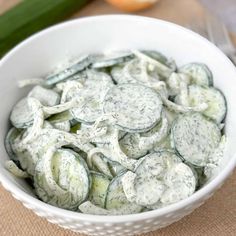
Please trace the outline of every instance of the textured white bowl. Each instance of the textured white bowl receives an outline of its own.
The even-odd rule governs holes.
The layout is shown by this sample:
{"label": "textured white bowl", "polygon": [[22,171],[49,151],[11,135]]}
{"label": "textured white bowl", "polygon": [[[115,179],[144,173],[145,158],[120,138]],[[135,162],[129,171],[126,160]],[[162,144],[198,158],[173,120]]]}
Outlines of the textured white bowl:
{"label": "textured white bowl", "polygon": [[[90,17],[67,22],[47,29],[31,37],[16,47],[3,58],[0,63],[0,73],[1,85],[0,90],[1,98],[0,127],[1,131],[0,138],[0,180],[5,188],[11,192],[14,197],[22,202],[27,208],[31,209],[38,215],[44,217],[49,221],[71,230],[93,235],[129,235],[138,234],[154,230],[168,225],[180,219],[191,212],[202,204],[222,185],[225,179],[229,176],[236,164],[236,132],[236,69],[220,50],[203,38],[192,32],[174,24],[154,19],[135,16],[113,15]],[[228,110],[226,122],[226,132],[228,139],[225,156],[219,172],[207,185],[188,198],[177,203],[158,210],[138,214],[122,216],[97,216],[82,214],[61,209],[51,206],[38,200],[24,181],[15,178],[4,169],[4,163],[8,158],[4,148],[4,137],[8,129],[8,119],[10,111],[14,103],[27,92],[27,88],[20,90],[17,86],[17,80],[32,77],[38,77],[42,76],[69,57],[75,57],[80,54],[101,51],[125,49],[131,48],[152,49],[158,50],[166,55],[174,58],[179,65],[192,61],[205,62],[213,72],[214,76],[215,86],[220,88],[226,96],[228,104]]]}

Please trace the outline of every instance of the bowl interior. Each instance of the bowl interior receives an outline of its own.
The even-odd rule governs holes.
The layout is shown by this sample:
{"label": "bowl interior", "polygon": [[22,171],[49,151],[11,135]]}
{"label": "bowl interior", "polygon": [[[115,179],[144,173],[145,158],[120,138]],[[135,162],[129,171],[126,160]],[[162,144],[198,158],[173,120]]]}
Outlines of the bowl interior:
{"label": "bowl interior", "polygon": [[0,126],[1,130],[0,139],[0,173],[24,191],[32,195],[33,193],[26,183],[19,179],[15,178],[4,169],[4,163],[8,158],[4,146],[4,138],[9,126],[9,115],[12,108],[16,101],[27,93],[28,88],[20,90],[17,86],[17,80],[41,77],[54,69],[57,65],[62,63],[69,58],[74,58],[81,54],[100,52],[111,50],[119,50],[135,48],[142,49],[155,49],[176,60],[178,66],[194,61],[206,63],[213,72],[215,86],[221,89],[226,96],[228,111],[226,121],[226,126],[227,144],[224,159],[218,171],[223,170],[226,165],[236,152],[236,138],[235,134],[236,122],[236,71],[228,59],[217,49],[206,40],[195,34],[181,27],[161,21],[146,18],[125,16],[103,16],[101,17],[93,17],[69,22],[49,29],[39,34],[35,35],[18,46],[7,55],[2,61],[0,65],[0,78],[1,84],[0,88],[1,98],[0,105],[1,109],[0,116]]}

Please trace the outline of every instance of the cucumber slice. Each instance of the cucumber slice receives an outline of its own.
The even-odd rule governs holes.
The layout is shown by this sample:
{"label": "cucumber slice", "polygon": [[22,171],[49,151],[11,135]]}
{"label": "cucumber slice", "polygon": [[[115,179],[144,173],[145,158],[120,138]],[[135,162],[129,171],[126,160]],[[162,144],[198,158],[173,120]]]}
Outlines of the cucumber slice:
{"label": "cucumber slice", "polygon": [[22,133],[22,131],[17,129],[14,127],[12,127],[8,132],[5,138],[5,143],[4,141],[6,151],[11,160],[17,161],[18,159],[15,153],[13,146],[15,141],[21,137]]}
{"label": "cucumber slice", "polygon": [[192,171],[194,174],[196,181],[196,190],[200,189],[206,182],[207,180],[206,176],[204,172],[204,169],[206,168],[202,167],[197,167],[189,163],[187,163],[188,165],[192,170]]}
{"label": "cucumber slice", "polygon": [[[144,173],[151,174],[161,177],[159,178],[164,177],[165,173],[165,168],[169,168],[172,166],[177,163],[181,163],[182,162],[181,159],[174,151],[173,151],[164,150],[152,153],[151,153],[142,158],[142,161],[138,167],[136,168],[135,172],[137,175],[141,175]],[[151,170],[148,173],[144,170],[146,170],[149,169]]]}
{"label": "cucumber slice", "polygon": [[81,71],[69,77],[68,77],[67,81],[77,80],[77,81],[81,82],[87,79],[87,75],[86,70],[82,70],[84,71]]}
{"label": "cucumber slice", "polygon": [[28,98],[24,98],[15,104],[11,112],[10,116],[10,120],[13,126],[14,126],[17,128],[26,128],[32,125],[34,118],[34,114],[31,108],[28,103]]}
{"label": "cucumber slice", "polygon": [[[32,176],[34,176],[36,163],[41,160],[43,155],[48,148],[56,143],[57,143],[59,136],[55,131],[56,130],[51,128],[49,129],[43,129],[43,130],[40,134],[33,142],[29,143],[26,146],[21,140],[14,145],[14,150],[22,168],[24,170]],[[27,136],[29,131],[27,130],[26,129],[24,136]]]}
{"label": "cucumber slice", "polygon": [[179,72],[182,73],[189,75],[191,79],[191,83],[194,84],[196,84],[202,86],[213,86],[213,77],[212,73],[208,67],[208,66],[202,63],[189,63],[179,68]]}
{"label": "cucumber slice", "polygon": [[140,148],[139,144],[140,142],[140,134],[138,133],[133,133],[135,134],[129,133],[127,133],[119,142],[121,150],[126,154],[129,158],[138,159],[141,157],[145,156],[147,154],[148,150],[147,148]]}
{"label": "cucumber slice", "polygon": [[93,69],[88,69],[86,70],[87,80],[100,81],[107,82],[109,84],[113,84],[113,80],[112,79],[108,74],[107,72],[104,72]]}
{"label": "cucumber slice", "polygon": [[[136,62],[138,61],[133,62],[133,60],[123,65],[121,67],[121,65],[113,67],[111,71],[111,75],[112,77],[116,83],[116,84],[131,83],[138,83],[137,78],[136,80],[134,76],[138,73],[135,73],[135,70],[138,70],[140,75],[140,71],[139,68],[136,68]],[[132,71],[128,68],[132,66]]]}
{"label": "cucumber slice", "polygon": [[122,178],[122,182],[123,190],[126,196],[128,201],[132,203],[134,203],[136,202],[137,194],[135,187],[135,180],[137,176],[136,174],[130,171],[127,171]]}
{"label": "cucumber slice", "polygon": [[21,141],[22,145],[26,145],[26,144],[35,140],[41,131],[43,127],[44,123],[44,117],[43,108],[41,104],[37,99],[33,98],[28,98],[28,103],[34,115],[34,119],[33,123],[31,127],[27,128],[27,132],[24,133]]}
{"label": "cucumber slice", "polygon": [[136,170],[135,173],[127,172],[122,179],[122,183],[124,191],[128,200],[133,203],[134,202],[138,204],[146,207],[152,209],[158,208],[175,202],[183,199],[191,195],[195,190],[196,184],[196,180],[194,174],[190,168],[186,164],[182,163],[178,156],[171,152],[163,151],[164,152],[153,153],[146,156]]}
{"label": "cucumber slice", "polygon": [[218,174],[219,168],[219,164],[222,162],[224,155],[226,144],[226,138],[224,134],[221,138],[220,144],[219,145],[214,151],[210,157],[209,159],[209,163],[204,167],[204,175],[206,176],[207,180],[210,180],[217,172]]}
{"label": "cucumber slice", "polygon": [[162,106],[162,102],[160,96],[153,90],[147,87],[141,85],[135,84],[121,84],[110,89],[107,93],[105,97],[104,104],[104,113],[114,113],[118,116],[116,125],[123,131],[132,132],[144,132],[150,130],[160,120],[161,116]]}
{"label": "cucumber slice", "polygon": [[210,157],[209,159],[209,163],[213,164],[217,166],[219,165],[223,158],[224,153],[226,145],[227,140],[225,135],[222,135],[221,138],[220,142],[218,146],[214,151]]}
{"label": "cucumber slice", "polygon": [[160,201],[163,205],[168,205],[177,202],[190,196],[194,193],[196,186],[196,180],[193,172],[190,167],[183,163],[176,163],[178,164],[174,164],[166,174],[164,180],[165,185],[168,186],[167,188],[162,195]]}
{"label": "cucumber slice", "polygon": [[167,135],[168,129],[168,125],[167,118],[163,117],[161,122],[159,123],[153,128],[147,132],[139,134],[140,133],[127,133],[119,142],[121,150],[129,157],[134,159],[138,159],[141,157],[145,156],[148,152],[150,150],[154,148],[155,144],[161,141]]}
{"label": "cucumber slice", "polygon": [[16,154],[20,162],[22,168],[28,172],[29,174],[33,176],[35,171],[35,167],[38,162],[42,159],[42,157],[48,148],[52,146],[56,146],[60,147],[66,145],[72,145],[80,149],[81,150],[86,151],[87,149],[86,144],[85,144],[81,141],[86,139],[85,138],[82,134],[76,135],[55,129],[49,128],[51,129],[44,129],[46,128],[42,129],[39,135],[35,138],[33,142],[29,142],[26,146],[25,144],[21,142],[17,142],[14,146]]}
{"label": "cucumber slice", "polygon": [[101,116],[103,112],[102,111],[102,104],[105,95],[110,88],[114,86],[111,77],[106,74],[102,72],[98,72],[90,71],[88,73],[88,78],[84,83],[84,87],[80,89],[78,89],[74,96],[85,99],[84,100],[84,102],[80,105],[76,106],[76,107],[71,109],[71,113],[74,118],[80,122],[91,123],[95,122],[95,120]]}
{"label": "cucumber slice", "polygon": [[114,178],[111,182],[108,187],[105,203],[105,206],[107,210],[116,210],[123,209],[123,214],[132,214],[141,212],[141,211],[143,207],[139,206],[138,205],[134,203],[130,203],[127,199],[125,194],[123,190],[122,183],[122,179],[125,172],[122,173]]}
{"label": "cucumber slice", "polygon": [[105,206],[105,199],[107,191],[108,186],[110,182],[110,181],[106,175],[96,172],[92,172],[91,170],[90,175],[91,173],[92,183],[91,188],[90,190],[88,199],[94,204],[100,207],[104,208]]}
{"label": "cucumber slice", "polygon": [[96,55],[93,58],[93,62],[91,66],[93,68],[101,68],[115,66],[113,65],[119,64],[131,59],[132,57],[132,53],[130,52],[114,52],[110,54]]}
{"label": "cucumber slice", "polygon": [[59,104],[60,102],[60,95],[56,92],[50,89],[47,89],[40,86],[36,86],[29,92],[28,97],[32,97],[35,98],[40,101],[41,104],[45,106],[54,106]]}
{"label": "cucumber slice", "polygon": [[161,122],[149,131],[145,133],[142,133],[140,134],[139,145],[140,148],[148,150],[153,149],[155,145],[167,136],[168,132],[168,121],[164,113],[163,112]]}
{"label": "cucumber slice", "polygon": [[75,64],[71,65],[59,72],[55,74],[48,76],[44,82],[44,85],[49,86],[51,86],[58,83],[63,81],[69,77],[83,70],[91,64],[91,60],[89,56],[87,55],[80,57]]}
{"label": "cucumber slice", "polygon": [[190,113],[192,114],[187,114],[179,116],[174,122],[171,129],[171,137],[173,146],[180,155],[188,162],[199,167],[204,166],[209,162],[209,157],[218,146],[220,142],[221,136],[221,132],[217,124],[209,120],[199,113]]}
{"label": "cucumber slice", "polygon": [[144,157],[142,161],[135,171],[135,173],[137,176],[134,181],[134,187],[136,194],[135,198],[135,202],[140,205],[145,206],[152,205],[158,202],[166,189],[164,179],[166,172],[172,166],[176,163],[180,163],[181,161],[179,157],[175,154],[167,151],[162,151],[164,152],[159,152],[150,154]]}
{"label": "cucumber slice", "polygon": [[208,106],[208,108],[207,109],[203,111],[203,114],[213,120],[217,123],[220,124],[221,122],[224,118],[226,114],[227,108],[226,104],[226,100],[222,92],[215,88],[211,87],[204,87],[196,85],[192,85],[190,86],[189,87],[188,96],[188,100],[190,104],[190,106],[196,106],[201,103],[205,102]]}
{"label": "cucumber slice", "polygon": [[126,171],[126,168],[124,167],[120,164],[118,162],[112,161],[108,159],[108,163],[107,161],[109,169],[113,177],[117,176],[118,175],[122,172]]}
{"label": "cucumber slice", "polygon": [[169,59],[166,57],[161,53],[157,51],[149,50],[145,50],[141,51],[141,52],[157,61],[161,63],[170,68],[172,72],[176,71],[177,67],[175,61],[171,59]]}
{"label": "cucumber slice", "polygon": [[45,154],[41,161],[37,164],[34,178],[34,182],[36,193],[40,199],[52,205],[71,210],[76,210],[78,207],[88,196],[90,185],[90,177],[89,172],[87,166],[85,162],[77,153],[63,149],[58,149],[54,154],[55,148],[50,148]]}
{"label": "cucumber slice", "polygon": [[75,126],[76,125],[80,124],[82,128],[82,123],[81,123],[76,120],[72,118],[70,121],[71,127]]}

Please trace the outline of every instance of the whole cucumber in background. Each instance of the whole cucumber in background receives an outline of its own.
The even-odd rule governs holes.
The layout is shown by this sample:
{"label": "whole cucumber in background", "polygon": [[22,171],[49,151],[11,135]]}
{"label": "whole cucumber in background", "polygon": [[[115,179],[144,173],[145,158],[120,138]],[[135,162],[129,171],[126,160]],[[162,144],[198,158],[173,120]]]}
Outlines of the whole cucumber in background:
{"label": "whole cucumber in background", "polygon": [[7,51],[21,41],[34,33],[39,31],[47,27],[63,20],[70,15],[74,13],[83,7],[87,3],[91,0],[23,0],[18,4],[14,7],[0,16],[0,57],[4,55]]}

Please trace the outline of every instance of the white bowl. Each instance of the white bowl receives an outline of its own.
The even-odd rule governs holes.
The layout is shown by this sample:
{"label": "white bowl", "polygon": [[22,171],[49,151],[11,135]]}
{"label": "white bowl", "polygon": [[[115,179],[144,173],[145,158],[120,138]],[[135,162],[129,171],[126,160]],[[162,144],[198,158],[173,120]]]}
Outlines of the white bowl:
{"label": "white bowl", "polygon": [[[236,132],[236,69],[223,53],[205,39],[198,35],[182,27],[164,21],[143,17],[123,15],[108,15],[106,16],[90,17],[67,22],[50,28],[34,35],[20,44],[7,54],[0,62],[0,71],[1,85],[0,90],[1,98],[0,127],[1,131],[0,140],[1,151],[0,168],[0,180],[5,188],[11,192],[14,197],[22,202],[26,207],[31,209],[38,215],[44,217],[49,221],[71,230],[94,235],[132,235],[151,231],[168,225],[180,219],[191,212],[202,204],[220,187],[233,170],[236,163]],[[11,108],[18,99],[26,94],[27,89],[19,89],[16,82],[22,78],[39,77],[50,71],[59,63],[70,57],[75,57],[80,54],[111,50],[130,49],[130,48],[153,49],[159,50],[166,55],[175,59],[178,65],[194,61],[206,63],[213,72],[215,85],[223,91],[228,103],[228,111],[226,121],[226,134],[228,138],[225,155],[218,174],[204,187],[190,197],[170,206],[148,212],[122,216],[96,216],[77,213],[51,206],[37,199],[25,182],[12,176],[4,168],[4,163],[8,158],[4,146],[4,137],[8,129],[8,119]]]}

